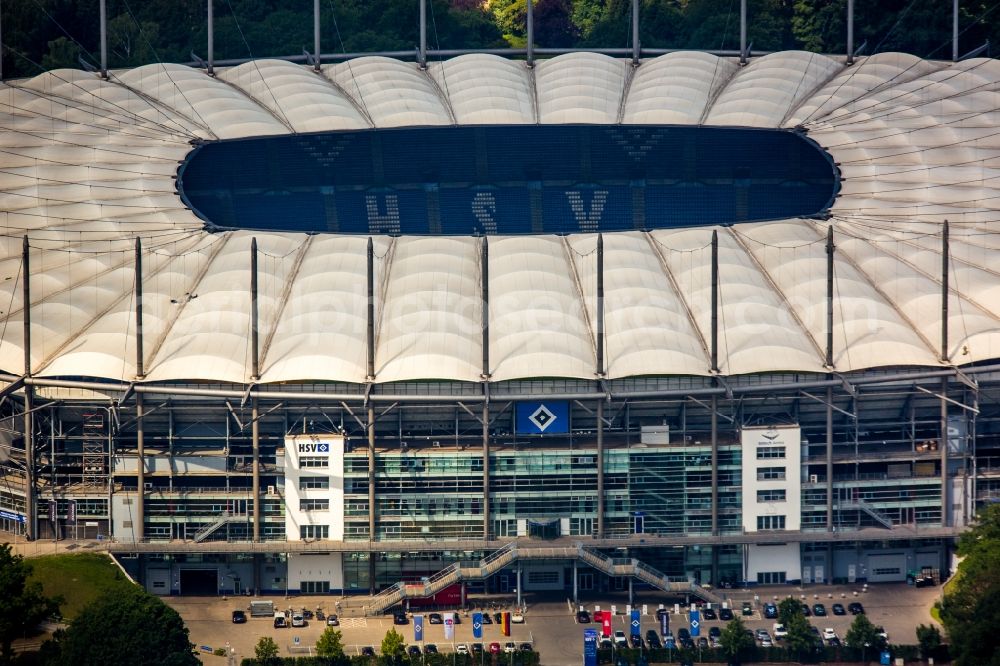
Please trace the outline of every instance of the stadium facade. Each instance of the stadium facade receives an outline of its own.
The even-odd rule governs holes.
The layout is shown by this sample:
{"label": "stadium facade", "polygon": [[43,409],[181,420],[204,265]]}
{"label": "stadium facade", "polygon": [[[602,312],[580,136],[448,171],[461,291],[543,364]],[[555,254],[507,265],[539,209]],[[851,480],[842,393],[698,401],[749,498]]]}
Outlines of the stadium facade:
{"label": "stadium facade", "polygon": [[434,593],[461,581],[464,590],[625,589],[632,579],[677,590],[732,584],[899,580],[924,567],[947,570],[953,538],[1000,489],[1000,367],[999,62],[983,58],[943,64],[892,52],[854,61],[789,51],[740,62],[695,51],[633,61],[577,52],[533,64],[475,53],[421,66],[381,56],[311,68],[264,59],[213,72],[162,63],[100,76],[62,69],[0,86],[3,315],[0,343],[4,427],[0,444],[0,527],[31,538],[102,539],[158,594],[260,590],[399,592],[399,581],[441,581]]}

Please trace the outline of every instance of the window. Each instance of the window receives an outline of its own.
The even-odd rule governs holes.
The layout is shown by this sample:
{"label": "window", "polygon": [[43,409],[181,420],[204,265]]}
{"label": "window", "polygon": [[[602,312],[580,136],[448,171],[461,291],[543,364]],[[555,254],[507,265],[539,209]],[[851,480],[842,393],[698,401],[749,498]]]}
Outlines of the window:
{"label": "window", "polygon": [[757,503],[772,502],[782,502],[786,501],[786,489],[774,489],[770,490],[757,490]]}
{"label": "window", "polygon": [[329,526],[323,525],[305,525],[300,527],[300,537],[303,539],[329,539]]}
{"label": "window", "polygon": [[766,447],[761,447],[757,449],[757,459],[784,459],[786,456],[786,448],[783,446],[770,446]]}
{"label": "window", "polygon": [[299,468],[325,468],[329,466],[329,457],[318,457],[314,456],[312,457],[303,457],[299,458]]}
{"label": "window", "polygon": [[782,515],[769,515],[765,516],[757,516],[757,530],[781,530],[785,529],[786,516]]}
{"label": "window", "polygon": [[901,575],[901,570],[898,568],[873,568],[873,574],[878,576],[897,575]]}
{"label": "window", "polygon": [[771,584],[784,584],[786,581],[786,576],[785,572],[758,572],[757,579],[758,584],[770,585]]}
{"label": "window", "polygon": [[561,584],[561,571],[529,571],[527,574],[527,582],[530,584],[544,584],[546,585]]}
{"label": "window", "polygon": [[300,501],[300,511],[306,512],[311,511],[325,511],[329,510],[329,500],[325,499],[304,499]]}
{"label": "window", "polygon": [[312,476],[304,476],[299,479],[299,490],[316,489],[329,489],[330,482],[328,477]]}
{"label": "window", "polygon": [[757,472],[757,481],[768,480],[785,480],[785,467],[760,467]]}

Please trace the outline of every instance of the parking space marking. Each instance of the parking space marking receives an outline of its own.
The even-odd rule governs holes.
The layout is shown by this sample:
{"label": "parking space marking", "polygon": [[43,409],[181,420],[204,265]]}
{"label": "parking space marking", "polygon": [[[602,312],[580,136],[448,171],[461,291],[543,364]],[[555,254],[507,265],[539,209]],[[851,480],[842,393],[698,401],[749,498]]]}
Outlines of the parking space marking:
{"label": "parking space marking", "polygon": [[350,617],[352,618],[341,618],[340,621],[341,626],[347,628],[367,628],[367,618],[362,617],[356,618]]}

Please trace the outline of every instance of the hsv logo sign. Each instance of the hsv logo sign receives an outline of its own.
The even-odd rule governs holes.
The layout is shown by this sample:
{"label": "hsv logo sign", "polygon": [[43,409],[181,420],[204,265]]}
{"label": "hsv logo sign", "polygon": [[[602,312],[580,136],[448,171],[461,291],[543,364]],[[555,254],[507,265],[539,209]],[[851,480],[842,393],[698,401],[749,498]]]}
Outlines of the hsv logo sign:
{"label": "hsv logo sign", "polygon": [[297,444],[297,449],[299,454],[324,455],[329,455],[331,448],[330,444],[327,442],[301,442]]}

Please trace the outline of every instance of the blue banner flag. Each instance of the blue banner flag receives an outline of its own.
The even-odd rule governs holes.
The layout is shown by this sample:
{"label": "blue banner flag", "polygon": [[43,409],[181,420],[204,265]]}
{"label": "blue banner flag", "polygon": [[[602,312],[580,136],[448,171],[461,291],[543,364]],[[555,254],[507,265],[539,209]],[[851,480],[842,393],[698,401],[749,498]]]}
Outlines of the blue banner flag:
{"label": "blue banner flag", "polygon": [[414,615],[412,618],[413,622],[414,638],[414,642],[421,642],[423,639],[423,625],[424,615]]}
{"label": "blue banner flag", "polygon": [[640,636],[640,625],[641,619],[640,610],[634,609],[631,612],[631,622],[630,627],[632,636]]}
{"label": "blue banner flag", "polygon": [[565,401],[551,401],[541,402],[534,401],[517,403],[516,412],[516,431],[521,434],[564,434],[569,432],[569,403]]}
{"label": "blue banner flag", "polygon": [[700,611],[692,609],[689,614],[690,622],[690,634],[692,637],[696,637],[700,636]]}
{"label": "blue banner flag", "polygon": [[597,654],[598,648],[598,632],[594,629],[584,629],[584,666],[598,666]]}
{"label": "blue banner flag", "polygon": [[670,621],[668,612],[663,608],[664,612],[658,614],[660,621],[660,630],[661,636],[666,636],[670,633],[669,625]]}
{"label": "blue banner flag", "polygon": [[477,639],[481,639],[483,634],[483,614],[480,612],[476,612],[472,614],[473,624],[473,637]]}

